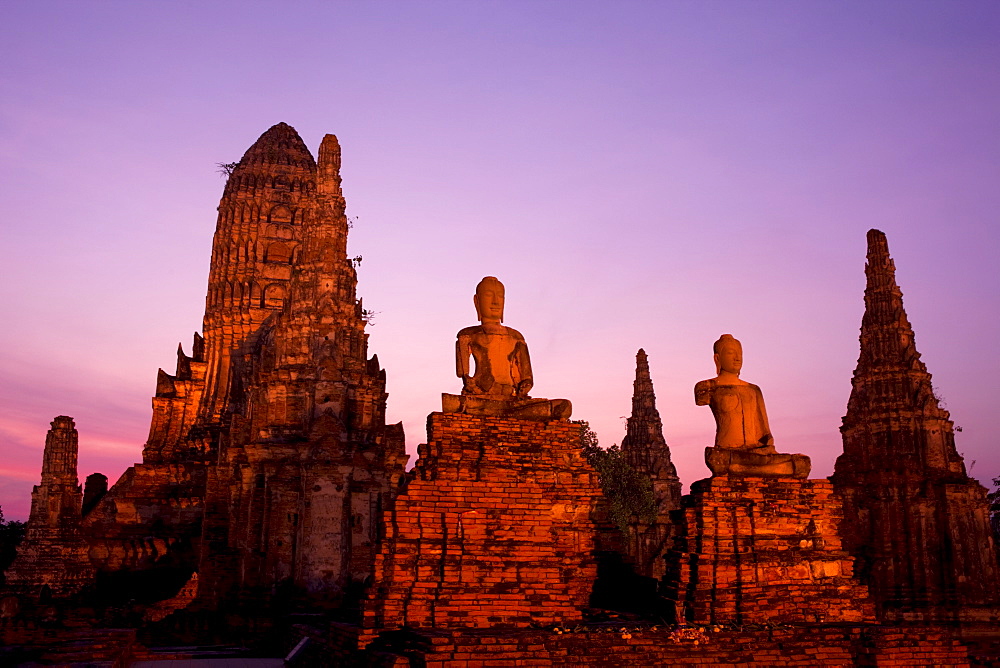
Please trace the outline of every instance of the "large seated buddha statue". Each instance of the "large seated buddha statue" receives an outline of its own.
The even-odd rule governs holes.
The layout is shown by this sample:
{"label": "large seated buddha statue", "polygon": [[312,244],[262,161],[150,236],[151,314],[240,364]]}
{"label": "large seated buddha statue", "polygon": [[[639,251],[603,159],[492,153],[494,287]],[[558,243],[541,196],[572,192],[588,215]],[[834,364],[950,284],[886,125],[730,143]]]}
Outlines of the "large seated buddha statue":
{"label": "large seated buddha statue", "polygon": [[457,335],[456,350],[457,375],[464,381],[461,395],[442,394],[443,411],[536,420],[567,419],[571,413],[571,403],[567,400],[552,400],[529,397],[528,393],[534,384],[528,350],[524,337],[516,330],[503,325],[504,301],[504,286],[497,278],[489,276],[482,279],[475,290],[474,302],[480,324],[462,329]]}
{"label": "large seated buddha statue", "polygon": [[811,466],[809,457],[799,454],[779,454],[775,449],[760,388],[739,378],[742,365],[742,345],[731,334],[723,334],[713,347],[717,377],[696,383],[694,390],[696,405],[710,405],[716,422],[715,446],[706,448],[706,463],[714,475],[785,476],[807,479]]}

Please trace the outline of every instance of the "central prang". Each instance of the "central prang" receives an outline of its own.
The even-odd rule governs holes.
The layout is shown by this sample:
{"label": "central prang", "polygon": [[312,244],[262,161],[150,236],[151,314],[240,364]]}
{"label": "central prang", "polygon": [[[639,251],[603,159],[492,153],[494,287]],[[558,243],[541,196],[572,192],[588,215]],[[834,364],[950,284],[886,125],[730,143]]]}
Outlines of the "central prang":
{"label": "central prang", "polygon": [[[443,412],[509,417],[534,420],[567,419],[572,411],[570,400],[531,399],[528,393],[534,384],[527,344],[519,331],[503,325],[505,291],[503,284],[495,277],[489,276],[482,279],[477,286],[474,301],[480,325],[463,328],[457,335],[456,350],[456,372],[463,381],[462,395],[442,394]],[[474,363],[474,371],[470,366],[470,358]]]}

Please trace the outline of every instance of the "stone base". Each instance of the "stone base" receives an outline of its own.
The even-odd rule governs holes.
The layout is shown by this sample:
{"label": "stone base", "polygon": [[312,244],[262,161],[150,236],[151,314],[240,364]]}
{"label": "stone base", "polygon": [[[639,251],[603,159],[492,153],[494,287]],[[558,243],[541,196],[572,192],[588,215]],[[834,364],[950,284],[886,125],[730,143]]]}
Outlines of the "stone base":
{"label": "stone base", "polygon": [[472,395],[457,395],[442,393],[442,412],[447,413],[462,413],[479,416],[503,417],[526,420],[539,420],[568,419],[572,412],[572,406],[569,400],[560,399],[552,400],[540,398],[502,399]]}
{"label": "stone base", "polygon": [[78,530],[42,529],[29,528],[29,533],[17,550],[17,558],[7,571],[4,591],[36,600],[41,597],[65,598],[74,595],[93,582],[96,572],[88,556],[88,545],[80,536]]}
{"label": "stone base", "polygon": [[527,626],[533,624],[571,623],[580,621],[596,578],[593,511],[601,493],[596,474],[581,454],[579,425],[563,421],[542,422],[435,412],[428,419],[428,443],[418,448],[419,458],[404,491],[384,518],[384,538],[375,563],[374,583],[364,606],[364,623],[367,628]]}
{"label": "stone base", "polygon": [[476,630],[460,629],[406,630],[385,634],[372,642],[358,635],[358,628],[334,623],[325,639],[311,638],[326,644],[322,653],[331,665],[346,667],[376,666],[445,668],[451,666],[628,666],[697,666],[707,668],[742,666],[749,668],[844,666],[970,666],[968,649],[946,629],[837,625],[813,625],[764,629],[675,629],[671,627],[623,626],[617,622],[614,627],[596,626],[560,630]]}
{"label": "stone base", "polygon": [[705,462],[714,476],[738,475],[749,476],[777,476],[807,479],[811,469],[811,462],[809,456],[798,454],[778,454],[771,445],[749,450],[714,447],[707,447],[705,453]]}
{"label": "stone base", "polygon": [[40,624],[18,620],[0,619],[0,657],[9,663],[1,661],[2,665],[15,666],[132,666],[133,652],[136,646],[136,629],[101,628],[62,628],[57,624]]}
{"label": "stone base", "polygon": [[842,547],[838,529],[843,517],[841,502],[828,481],[773,477],[714,477],[693,483],[691,493],[683,498],[683,520],[678,541],[668,559],[673,569],[664,580],[666,595],[676,603],[678,621],[699,624],[734,623],[789,623],[874,622],[874,607],[867,588],[853,578],[854,560]]}
{"label": "stone base", "polygon": [[859,470],[843,456],[837,462],[837,471],[831,478],[845,506],[844,545],[864,565],[880,619],[888,623],[1000,623],[1000,578],[988,510],[987,490],[976,481],[965,476]]}

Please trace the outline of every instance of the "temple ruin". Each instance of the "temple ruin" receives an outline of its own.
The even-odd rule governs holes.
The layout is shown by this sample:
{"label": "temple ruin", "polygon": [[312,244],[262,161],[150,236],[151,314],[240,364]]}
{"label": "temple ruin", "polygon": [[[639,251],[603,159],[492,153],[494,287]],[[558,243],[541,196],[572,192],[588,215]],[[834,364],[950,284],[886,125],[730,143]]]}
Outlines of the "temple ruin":
{"label": "temple ruin", "polygon": [[[375,356],[368,357],[364,310],[355,293],[357,271],[346,253],[348,226],[340,183],[340,148],[334,135],[324,138],[316,162],[294,129],[283,123],[268,129],[232,167],[220,203],[209,276],[203,334],[195,334],[190,356],[179,347],[175,374],[158,371],[151,427],[141,458],[104,494],[96,480],[82,515],[76,458],[76,432],[69,417],[56,418],[46,446],[46,460],[27,539],[8,581],[17,591],[30,595],[44,585],[63,595],[75,594],[105,575],[121,578],[150,570],[179,586],[198,572],[197,604],[211,609],[252,597],[272,598],[277,590],[334,604],[371,574],[380,511],[395,494],[406,463],[402,425],[385,425],[386,377]],[[87,567],[64,573],[60,562],[82,552]]]}
{"label": "temple ruin", "polygon": [[842,427],[844,453],[837,460],[832,481],[844,502],[846,522],[843,534],[848,547],[856,555],[884,620],[935,620],[997,621],[1000,617],[1000,576],[984,487],[967,474],[963,460],[956,450],[953,424],[932,388],[931,376],[916,349],[914,332],[906,316],[885,234],[877,230],[868,231],[865,307],[860,336],[860,354]]}
{"label": "temple ruin", "polygon": [[[69,416],[55,417],[45,443],[40,484],[34,488],[28,531],[0,596],[0,658],[65,665],[198,656],[197,643],[227,644],[234,655],[286,656],[287,665],[352,666],[548,665],[945,666],[998,665],[1000,657],[1000,577],[984,489],[964,471],[947,411],[942,409],[916,351],[883,233],[870,231],[861,351],[842,431],[845,449],[830,480],[810,478],[810,459],[771,434],[761,388],[739,378],[744,349],[733,335],[723,335],[712,347],[717,376],[695,385],[695,402],[711,407],[718,429],[704,441],[710,474],[683,495],[656,403],[648,356],[639,349],[630,415],[615,468],[598,469],[584,452],[584,426],[570,420],[572,401],[530,396],[534,381],[526,336],[504,323],[505,288],[497,277],[483,277],[472,298],[479,322],[456,334],[456,388],[426,388],[441,395],[441,410],[428,415],[426,437],[409,472],[402,424],[386,424],[387,375],[368,348],[367,313],[356,294],[357,266],[347,255],[348,224],[340,175],[341,149],[335,136],[325,135],[315,159],[294,129],[282,122],[266,131],[237,163],[228,164],[214,237],[203,327],[187,353],[179,346],[175,371],[157,373],[150,432],[139,461],[112,484],[95,472],[80,486],[77,427]],[[617,524],[609,520],[615,470],[629,470],[653,491],[652,515]]]}

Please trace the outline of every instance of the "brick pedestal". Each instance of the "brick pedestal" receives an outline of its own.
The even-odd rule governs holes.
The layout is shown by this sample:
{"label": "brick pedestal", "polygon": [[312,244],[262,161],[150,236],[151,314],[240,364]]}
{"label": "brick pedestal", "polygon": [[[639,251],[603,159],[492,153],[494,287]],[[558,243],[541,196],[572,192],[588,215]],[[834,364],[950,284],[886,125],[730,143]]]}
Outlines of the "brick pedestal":
{"label": "brick pedestal", "polygon": [[733,622],[737,623],[874,622],[874,609],[867,588],[853,577],[854,560],[842,547],[838,529],[843,518],[842,503],[827,480],[800,480],[784,477],[764,478],[719,476],[695,482],[683,502],[683,533],[670,560],[676,565],[666,580],[668,594],[676,601],[678,620],[701,624]]}
{"label": "brick pedestal", "polygon": [[581,455],[579,426],[565,421],[542,422],[433,412],[428,421],[428,443],[419,447],[419,457],[406,490],[385,517],[385,534],[375,567],[375,582],[364,608],[364,625],[371,630],[404,627],[486,627],[578,622],[596,580],[596,563],[592,554],[595,526],[591,517],[600,491],[596,474]]}
{"label": "brick pedestal", "polygon": [[[533,666],[597,667],[696,666],[700,668],[802,668],[858,666],[911,668],[933,666],[970,667],[969,650],[945,627],[883,627],[876,625],[808,625],[771,628],[674,629],[670,627],[580,627],[566,633],[535,629],[418,629],[386,633],[361,651],[346,649],[358,630],[335,624],[326,637],[321,633],[303,634],[315,641],[316,652],[327,661],[315,665],[334,665],[340,668],[403,667],[452,668],[460,666]],[[981,662],[970,665],[994,665]]]}

